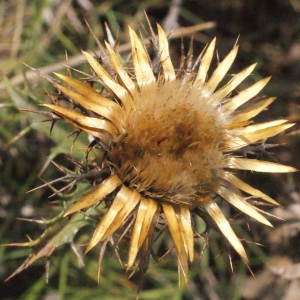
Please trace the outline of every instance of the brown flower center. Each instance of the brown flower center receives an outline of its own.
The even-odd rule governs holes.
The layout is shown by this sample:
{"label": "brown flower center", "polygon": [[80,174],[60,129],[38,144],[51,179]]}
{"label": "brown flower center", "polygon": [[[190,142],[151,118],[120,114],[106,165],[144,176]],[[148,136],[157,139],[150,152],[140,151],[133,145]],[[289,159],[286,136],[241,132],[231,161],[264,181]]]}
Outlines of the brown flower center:
{"label": "brown flower center", "polygon": [[135,189],[143,195],[179,203],[193,201],[196,193],[205,192],[205,186],[213,182],[221,173],[223,161],[223,155],[219,145],[224,139],[224,131],[219,124],[221,123],[217,118],[217,112],[206,104],[206,99],[201,98],[200,91],[191,93],[189,84],[181,86],[176,82],[174,83],[166,83],[158,89],[149,91],[145,89],[141,92],[139,101],[135,110],[130,113],[127,122],[127,135],[109,153],[110,160],[117,166],[120,178],[131,187]]}

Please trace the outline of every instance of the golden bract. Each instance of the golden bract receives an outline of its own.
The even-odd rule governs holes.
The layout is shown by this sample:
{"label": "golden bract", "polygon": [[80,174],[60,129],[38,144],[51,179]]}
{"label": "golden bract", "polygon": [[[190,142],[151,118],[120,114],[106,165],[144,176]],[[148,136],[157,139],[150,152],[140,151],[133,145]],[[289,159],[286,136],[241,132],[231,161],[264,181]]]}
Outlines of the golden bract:
{"label": "golden bract", "polygon": [[91,77],[92,82],[96,76],[108,93],[100,93],[87,84],[74,78],[56,74],[64,83],[53,83],[62,93],[80,106],[83,111],[93,114],[84,114],[56,105],[44,105],[80,129],[99,139],[99,143],[107,155],[105,159],[109,168],[109,175],[101,184],[70,207],[65,215],[73,214],[98,203],[111,193],[113,199],[106,213],[95,230],[86,251],[111,236],[130,218],[134,217],[127,268],[131,267],[139,255],[139,262],[148,255],[152,234],[161,215],[164,213],[168,228],[174,242],[179,264],[186,280],[189,263],[194,257],[194,234],[192,214],[200,216],[205,212],[209,215],[226,238],[244,260],[248,261],[244,248],[215,201],[213,196],[218,195],[236,208],[260,222],[272,226],[269,221],[241,196],[240,190],[251,196],[260,198],[273,204],[277,202],[258,190],[245,183],[234,175],[234,170],[248,170],[260,172],[294,172],[294,168],[274,163],[241,157],[239,153],[243,147],[258,143],[287,129],[293,125],[284,120],[279,120],[252,125],[250,120],[267,107],[276,98],[269,98],[247,105],[248,101],[258,94],[271,78],[264,78],[231,98],[231,92],[253,71],[255,63],[234,76],[227,84],[217,89],[231,66],[237,54],[238,46],[234,47],[208,78],[207,74],[212,60],[215,47],[215,38],[209,45],[201,58],[199,70],[195,73],[190,70],[175,70],[170,58],[167,38],[162,28],[158,24],[158,37],[152,36],[159,60],[158,72],[154,72],[147,51],[137,34],[129,27],[134,72],[131,76],[124,68],[115,51],[106,43],[106,58],[109,62],[109,71],[96,58],[84,52],[85,57],[96,75]]}

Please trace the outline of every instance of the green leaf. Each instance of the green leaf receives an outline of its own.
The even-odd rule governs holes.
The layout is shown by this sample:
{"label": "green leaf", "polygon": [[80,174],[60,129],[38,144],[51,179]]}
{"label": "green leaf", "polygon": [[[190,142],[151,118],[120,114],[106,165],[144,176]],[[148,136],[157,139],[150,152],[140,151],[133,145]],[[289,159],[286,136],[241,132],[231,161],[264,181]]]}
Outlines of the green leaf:
{"label": "green leaf", "polygon": [[50,257],[54,250],[59,247],[65,244],[70,244],[73,240],[74,237],[79,230],[90,223],[82,214],[78,214],[69,220],[67,218],[63,218],[58,222],[50,226],[48,226],[41,236],[36,240],[25,243],[21,243],[7,244],[1,246],[32,247],[32,251],[27,258],[20,267],[7,278],[6,281],[10,279],[30,266],[37,260],[42,257]]}

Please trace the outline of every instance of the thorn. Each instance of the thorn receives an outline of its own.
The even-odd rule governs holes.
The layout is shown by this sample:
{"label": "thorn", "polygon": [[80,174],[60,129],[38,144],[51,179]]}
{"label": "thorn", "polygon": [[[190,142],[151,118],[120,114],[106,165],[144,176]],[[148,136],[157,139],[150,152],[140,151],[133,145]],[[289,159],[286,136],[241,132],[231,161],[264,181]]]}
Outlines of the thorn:
{"label": "thorn", "polygon": [[103,243],[103,244],[100,250],[98,264],[98,285],[100,282],[101,268],[102,262],[108,241],[108,239],[106,239]]}
{"label": "thorn", "polygon": [[45,272],[46,270],[46,282],[48,285],[49,280],[49,276],[50,264],[50,257],[46,257]]}
{"label": "thorn", "polygon": [[255,276],[250,266],[246,261],[245,264],[248,270],[251,274],[254,278]]}
{"label": "thorn", "polygon": [[[40,224],[45,224],[43,220],[39,220],[24,218],[16,218],[16,220],[19,220],[29,222]],[[31,241],[33,240],[28,236],[26,235],[30,242]]]}
{"label": "thorn", "polygon": [[232,258],[230,254],[230,252],[228,252],[228,254],[230,266],[232,273],[234,273],[233,265],[232,262]]}
{"label": "thorn", "polygon": [[116,47],[115,46],[115,39],[114,39],[111,31],[108,24],[106,22],[104,23],[105,27],[108,40],[109,43],[112,48]]}
{"label": "thorn", "polygon": [[70,244],[71,248],[76,256],[78,260],[78,264],[80,268],[84,267],[85,265],[82,259],[82,258],[79,253],[73,241],[72,240]]}

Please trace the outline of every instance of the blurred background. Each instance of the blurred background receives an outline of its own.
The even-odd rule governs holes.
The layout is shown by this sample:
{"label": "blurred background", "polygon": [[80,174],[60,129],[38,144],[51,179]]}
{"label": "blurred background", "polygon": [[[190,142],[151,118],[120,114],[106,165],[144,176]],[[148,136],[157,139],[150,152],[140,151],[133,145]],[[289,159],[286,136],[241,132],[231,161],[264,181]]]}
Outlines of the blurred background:
{"label": "blurred background", "polygon": [[[277,100],[256,119],[260,121],[282,118],[298,123],[300,117],[300,0],[219,0],[148,0],[136,1],[113,0],[107,1],[85,0],[1,0],[0,5],[0,218],[0,243],[16,243],[38,238],[44,230],[43,224],[22,221],[16,218],[50,219],[60,212],[56,202],[58,197],[48,198],[52,192],[48,187],[29,193],[25,192],[42,184],[40,174],[44,180],[50,180],[63,175],[48,161],[53,158],[58,164],[67,161],[73,138],[66,139],[72,129],[64,124],[56,125],[49,138],[50,124],[36,121],[47,118],[30,113],[20,112],[17,108],[38,109],[38,104],[50,101],[45,92],[52,89],[22,63],[41,69],[45,74],[65,70],[66,56],[71,67],[89,71],[80,54],[82,50],[97,50],[97,45],[86,24],[85,19],[101,42],[107,38],[105,23],[109,26],[112,34],[117,40],[124,58],[129,56],[127,24],[138,31],[145,22],[145,10],[152,24],[161,23],[167,32],[188,29],[190,33],[184,36],[183,42],[187,49],[192,35],[194,39],[194,57],[196,58],[206,44],[216,35],[218,54],[221,61],[238,39],[240,48],[236,61],[229,72],[234,73],[255,62],[257,66],[247,85],[272,74],[272,80],[263,91],[263,95],[276,96]],[[240,237],[249,241],[246,246],[254,275],[253,277],[239,257],[232,253],[233,273],[224,244],[215,232],[209,234],[209,248],[202,254],[202,248],[197,249],[198,255],[191,267],[190,279],[186,286],[177,284],[176,256],[173,252],[159,263],[152,260],[144,281],[140,299],[281,299],[289,300],[300,299],[300,217],[299,174],[245,174],[240,175],[283,205],[278,208],[265,208],[271,213],[285,220],[269,217],[276,229],[269,229],[237,214],[233,221],[234,227]],[[8,282],[4,282],[24,261],[31,251],[28,247],[0,247],[0,299],[42,299],[46,300],[67,299],[135,299],[138,278],[134,276],[130,279],[114,254],[107,251],[102,264],[100,285],[97,280],[99,250],[84,256],[84,268],[71,249],[73,242],[56,246],[48,265],[44,256]],[[267,142],[281,146],[270,150],[274,155],[273,159],[262,153],[267,159],[300,168],[299,155],[299,124]],[[171,56],[175,66],[180,64],[181,33],[170,40]],[[82,157],[82,146],[87,144],[87,138],[83,134],[76,143],[72,154],[75,158]],[[83,184],[74,191],[75,198],[86,190],[87,186]],[[91,231],[87,228],[74,228],[80,231],[80,237],[89,235]],[[46,285],[45,266],[49,266],[49,279]],[[73,243],[80,245],[80,238]],[[192,26],[202,24],[201,29]]]}

